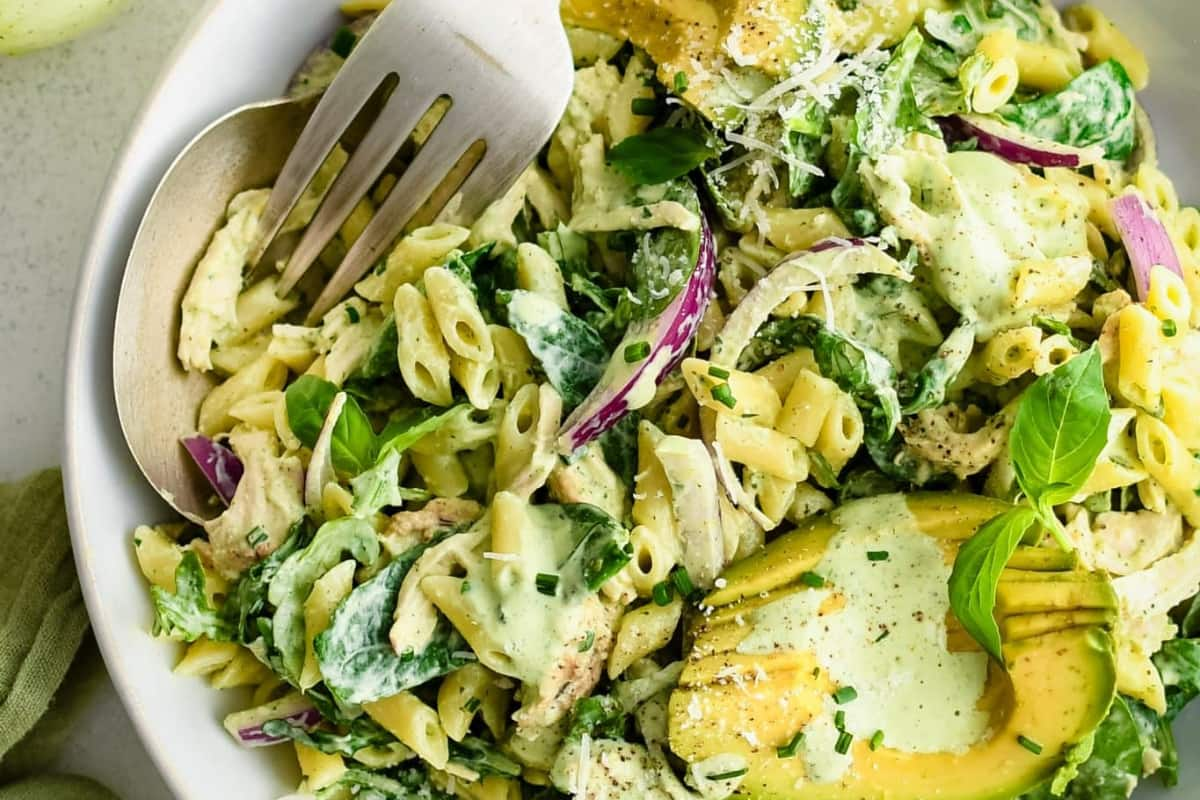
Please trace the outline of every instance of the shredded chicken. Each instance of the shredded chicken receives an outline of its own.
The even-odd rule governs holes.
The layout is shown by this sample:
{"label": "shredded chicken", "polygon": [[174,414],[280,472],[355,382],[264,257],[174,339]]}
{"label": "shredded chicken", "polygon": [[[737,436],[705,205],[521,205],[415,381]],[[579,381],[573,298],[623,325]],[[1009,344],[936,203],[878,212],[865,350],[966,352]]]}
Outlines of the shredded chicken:
{"label": "shredded chicken", "polygon": [[[536,687],[524,686],[524,705],[512,716],[519,729],[525,731],[555,724],[569,713],[577,700],[589,694],[599,681],[613,643],[615,623],[620,610],[603,602],[596,596],[590,596],[584,601],[585,613],[580,617],[579,636],[565,642],[559,651],[557,663],[547,670],[541,682]],[[585,631],[593,631],[594,639],[591,648],[580,650],[586,636]]]}
{"label": "shredded chicken", "polygon": [[993,415],[980,425],[981,412],[974,405],[964,409],[955,404],[948,404],[938,409],[925,410],[901,423],[900,430],[910,451],[935,466],[948,470],[961,479],[977,474],[998,458],[1004,450],[1013,416],[1005,410]]}
{"label": "shredded chicken", "polygon": [[472,500],[460,498],[436,498],[427,503],[422,509],[414,511],[401,511],[391,516],[387,527],[381,537],[385,549],[393,556],[401,554],[415,546],[429,541],[438,531],[475,521],[484,513],[482,507]]}

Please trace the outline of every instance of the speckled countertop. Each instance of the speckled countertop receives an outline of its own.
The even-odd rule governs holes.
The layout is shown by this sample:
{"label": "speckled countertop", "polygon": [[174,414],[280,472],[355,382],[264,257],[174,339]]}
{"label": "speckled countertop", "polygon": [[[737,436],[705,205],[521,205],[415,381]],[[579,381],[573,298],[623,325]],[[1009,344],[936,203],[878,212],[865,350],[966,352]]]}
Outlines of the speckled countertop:
{"label": "speckled countertop", "polygon": [[[0,363],[4,363],[0,410],[0,480],[12,479],[33,469],[58,463],[63,413],[63,361],[70,308],[85,243],[108,170],[124,136],[160,68],[203,0],[133,0],[128,9],[101,29],[72,44],[19,58],[0,57],[0,240]],[[106,783],[125,800],[159,800],[172,797],[142,747],[107,679],[70,736],[60,768],[88,775]]]}

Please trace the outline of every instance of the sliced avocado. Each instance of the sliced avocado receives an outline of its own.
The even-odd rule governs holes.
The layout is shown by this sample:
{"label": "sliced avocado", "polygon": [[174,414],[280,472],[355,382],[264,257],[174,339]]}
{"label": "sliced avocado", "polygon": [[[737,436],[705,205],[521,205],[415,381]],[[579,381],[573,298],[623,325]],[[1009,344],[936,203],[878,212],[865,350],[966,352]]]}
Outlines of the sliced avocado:
{"label": "sliced avocado", "polygon": [[[813,573],[834,537],[872,502],[859,500],[772,541],[761,553],[725,573],[726,585],[703,601],[712,611],[696,619],[689,631],[691,653],[669,705],[670,748],[691,764],[724,752],[745,756],[749,769],[738,795],[756,800],[983,800],[1016,798],[1048,778],[1064,761],[1069,748],[1088,736],[1103,721],[1115,694],[1116,670],[1113,642],[1108,632],[1116,611],[1116,599],[1106,577],[1078,570],[1075,559],[1024,547],[1002,578],[998,616],[1005,642],[1005,665],[990,662],[979,708],[989,712],[988,732],[964,752],[906,752],[859,738],[850,745],[851,767],[839,778],[820,783],[806,775],[805,759],[779,754],[821,712],[836,687],[814,653],[784,649],[764,654],[742,654],[737,647],[753,631],[754,611],[814,587]],[[966,495],[933,494],[909,496],[905,503],[917,530],[944,542],[948,553],[1006,505],[992,499]],[[949,650],[977,648],[951,614],[947,627]]]}

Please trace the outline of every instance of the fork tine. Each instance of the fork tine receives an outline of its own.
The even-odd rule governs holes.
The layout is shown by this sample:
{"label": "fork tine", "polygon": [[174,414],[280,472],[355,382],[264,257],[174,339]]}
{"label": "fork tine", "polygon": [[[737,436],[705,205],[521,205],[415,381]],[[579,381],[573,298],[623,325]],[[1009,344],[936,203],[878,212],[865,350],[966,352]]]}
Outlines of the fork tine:
{"label": "fork tine", "polygon": [[290,259],[280,281],[277,292],[280,297],[286,296],[299,281],[388,164],[436,99],[436,95],[426,98],[395,91],[333,184]]}
{"label": "fork tine", "polygon": [[316,107],[298,139],[274,185],[260,223],[256,244],[250,254],[249,263],[251,267],[256,266],[324,161],[354,118],[367,102],[378,87],[379,80],[368,81],[357,71],[344,69],[337,77]]}
{"label": "fork tine", "polygon": [[[306,324],[315,324],[341,299],[377,260],[473,143],[474,138],[463,138],[436,132],[421,149],[343,260],[309,312]],[[438,129],[455,130],[453,106]]]}

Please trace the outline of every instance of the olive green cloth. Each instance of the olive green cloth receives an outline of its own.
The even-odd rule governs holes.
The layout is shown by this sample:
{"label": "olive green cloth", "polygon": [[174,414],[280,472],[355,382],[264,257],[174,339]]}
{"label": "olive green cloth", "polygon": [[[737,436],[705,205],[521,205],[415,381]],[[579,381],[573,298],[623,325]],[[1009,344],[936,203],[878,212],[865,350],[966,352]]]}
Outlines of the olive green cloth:
{"label": "olive green cloth", "polygon": [[57,757],[74,718],[74,713],[102,673],[102,665],[88,632],[88,620],[72,558],[60,472],[49,469],[18,483],[0,485],[0,800],[116,800],[115,795],[93,781],[80,777],[44,774],[47,768]]}

